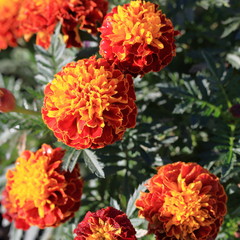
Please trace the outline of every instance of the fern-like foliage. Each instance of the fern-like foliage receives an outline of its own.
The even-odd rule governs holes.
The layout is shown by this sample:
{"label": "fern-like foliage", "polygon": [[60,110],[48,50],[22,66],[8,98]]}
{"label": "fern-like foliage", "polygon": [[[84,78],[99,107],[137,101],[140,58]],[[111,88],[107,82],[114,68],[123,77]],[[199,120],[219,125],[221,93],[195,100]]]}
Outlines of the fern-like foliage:
{"label": "fern-like foliage", "polygon": [[76,49],[72,48],[71,49],[67,49],[65,43],[64,43],[62,35],[60,35],[60,31],[61,25],[59,24],[55,30],[55,32],[51,39],[51,44],[49,48],[47,50],[37,45],[34,46],[35,50],[35,58],[37,65],[38,70],[38,74],[35,77],[35,79],[43,84],[46,84],[51,81],[56,73],[60,71],[63,66],[72,61],[75,57],[76,53]]}

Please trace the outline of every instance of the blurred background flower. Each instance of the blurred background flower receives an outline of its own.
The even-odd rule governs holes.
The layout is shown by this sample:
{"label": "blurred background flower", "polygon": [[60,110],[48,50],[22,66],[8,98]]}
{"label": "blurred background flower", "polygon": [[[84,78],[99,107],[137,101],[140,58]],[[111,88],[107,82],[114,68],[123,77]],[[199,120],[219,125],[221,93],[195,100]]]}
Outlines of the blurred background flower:
{"label": "blurred background flower", "polygon": [[90,34],[97,35],[97,29],[101,24],[108,8],[108,1],[104,0],[93,0],[89,1],[83,0],[51,0],[47,1],[41,0],[16,0],[12,1],[0,1],[0,11],[1,15],[0,20],[1,25],[0,32],[0,49],[4,49],[9,46],[13,47],[17,46],[17,40],[23,36],[26,41],[29,41],[36,33],[36,44],[41,46],[47,49],[50,45],[51,38],[56,26],[60,22],[62,25],[62,31],[67,47],[81,47],[82,45],[80,37],[80,30],[86,31]]}
{"label": "blurred background flower", "polygon": [[17,39],[22,36],[22,29],[20,29],[17,20],[18,13],[21,5],[22,0],[15,0],[9,1],[1,0],[0,3],[0,50],[5,49],[10,46],[10,47],[14,47],[17,46]]}

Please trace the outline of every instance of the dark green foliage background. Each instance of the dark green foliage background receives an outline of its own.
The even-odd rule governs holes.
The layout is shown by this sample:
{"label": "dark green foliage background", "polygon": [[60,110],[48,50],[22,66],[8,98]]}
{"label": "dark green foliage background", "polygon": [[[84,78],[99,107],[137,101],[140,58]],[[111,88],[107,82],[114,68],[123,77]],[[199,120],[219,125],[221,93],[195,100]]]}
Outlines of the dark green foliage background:
{"label": "dark green foliage background", "polygon": [[[88,150],[76,151],[56,141],[55,137],[42,122],[41,117],[12,113],[0,114],[0,170],[1,174],[0,183],[3,189],[5,182],[4,175],[7,167],[14,163],[20,151],[26,148],[35,151],[44,143],[65,148],[67,152],[64,165],[64,169],[71,169],[79,161],[85,184],[82,205],[75,218],[55,229],[41,231],[33,228],[34,235],[39,235],[41,240],[72,239],[72,230],[88,211],[95,211],[101,208],[111,205],[126,211],[137,229],[146,229],[147,223],[137,219],[137,212],[133,204],[139,193],[144,188],[141,184],[157,172],[155,167],[178,161],[191,162],[196,162],[208,169],[219,177],[229,197],[228,213],[220,233],[217,239],[234,239],[234,233],[237,229],[237,223],[240,219],[240,118],[234,118],[229,111],[230,106],[240,103],[240,0],[214,0],[159,0],[154,2],[160,5],[162,10],[173,22],[176,29],[182,33],[176,38],[177,54],[170,65],[158,73],[150,73],[141,78],[135,78],[135,85],[138,110],[137,127],[127,131],[123,140],[99,150]],[[59,25],[53,38],[51,47],[47,51],[33,44],[35,39],[28,43],[20,42],[19,47],[0,52],[0,87],[5,87],[14,92],[19,105],[32,110],[41,111],[44,87],[61,68],[65,64],[70,61],[88,57],[99,52],[97,47],[78,49],[66,49],[60,35],[59,37]],[[11,225],[10,238],[15,240],[26,239],[26,233],[15,229]],[[81,31],[82,39],[99,42],[99,38],[94,38]],[[110,8],[129,1],[111,0]],[[146,236],[142,239],[155,239],[151,236]]]}

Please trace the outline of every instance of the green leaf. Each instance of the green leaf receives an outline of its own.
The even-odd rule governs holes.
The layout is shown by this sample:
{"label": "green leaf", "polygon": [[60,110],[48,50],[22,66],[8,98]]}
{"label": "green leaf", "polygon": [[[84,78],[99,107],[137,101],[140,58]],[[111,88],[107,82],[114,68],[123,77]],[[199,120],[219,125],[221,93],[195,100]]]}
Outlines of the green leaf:
{"label": "green leaf", "polygon": [[41,80],[42,83],[46,84],[51,81],[54,77],[54,73],[55,74],[61,70],[63,66],[72,61],[73,61],[74,58],[77,50],[76,49],[72,49],[66,48],[62,35],[60,33],[60,29],[61,25],[59,24],[55,30],[55,31],[51,39],[51,44],[49,48],[48,49],[44,49],[43,47],[36,45],[34,46],[35,52],[35,59],[37,64],[38,72],[37,77],[36,75],[36,80]]}
{"label": "green leaf", "polygon": [[15,228],[13,223],[12,222],[9,234],[9,238],[12,239],[17,240],[21,240],[23,235],[23,230],[19,229],[17,229]]}
{"label": "green leaf", "polygon": [[134,228],[135,228],[142,224],[146,222],[146,220],[144,219],[137,218],[134,218],[130,219],[131,222]]}
{"label": "green leaf", "polygon": [[228,55],[227,53],[226,59],[234,68],[239,69],[240,69],[240,56],[235,54],[229,53]]}
{"label": "green leaf", "polygon": [[135,190],[133,194],[130,198],[127,204],[126,213],[129,219],[131,217],[136,208],[135,203],[138,198],[139,198],[140,194],[140,192],[145,191],[147,189],[145,185],[147,181],[144,181],[143,183],[139,185],[137,189]]}
{"label": "green leaf", "polygon": [[80,156],[82,152],[82,150],[78,150],[74,152],[69,164],[68,169],[71,173],[72,172]]}
{"label": "green leaf", "polygon": [[238,29],[239,29],[240,25],[240,17],[233,17],[229,18],[227,20],[223,21],[223,24],[227,25],[224,30],[223,35],[222,33],[221,38],[223,38],[227,36],[233,32],[234,31]]}
{"label": "green leaf", "polygon": [[217,79],[219,78],[218,75],[219,77],[218,71],[216,67],[216,65],[212,58],[208,53],[202,51],[202,55],[205,61],[206,62],[209,69],[213,76]]}
{"label": "green leaf", "polygon": [[83,158],[85,162],[85,163],[88,167],[92,173],[97,174],[95,175],[101,178],[105,178],[105,175],[103,169],[103,164],[98,161],[98,158],[95,153],[88,149],[84,149],[83,152]]}
{"label": "green leaf", "polygon": [[64,158],[64,162],[62,168],[66,171],[70,170],[68,171],[72,172],[82,152],[82,150],[70,149],[72,150],[68,151]]}
{"label": "green leaf", "polygon": [[116,209],[121,210],[119,203],[117,202],[118,201],[113,198],[110,198],[110,206],[114,207]]}
{"label": "green leaf", "polygon": [[225,156],[224,160],[224,164],[223,165],[221,168],[222,175],[221,179],[222,177],[223,179],[229,175],[232,170],[233,172],[235,161],[236,163],[237,157],[236,159],[236,154],[232,153],[233,152],[228,152]]}

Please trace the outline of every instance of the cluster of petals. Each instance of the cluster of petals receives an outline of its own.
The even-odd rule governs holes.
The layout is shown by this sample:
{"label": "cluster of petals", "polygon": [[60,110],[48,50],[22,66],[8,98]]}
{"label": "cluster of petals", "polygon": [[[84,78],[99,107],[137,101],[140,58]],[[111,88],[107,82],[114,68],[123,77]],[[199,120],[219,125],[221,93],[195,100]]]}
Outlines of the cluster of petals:
{"label": "cluster of petals", "polygon": [[218,233],[224,217],[226,213],[226,205],[227,197],[223,187],[220,183],[217,177],[196,163],[189,163],[178,162],[160,167],[157,173],[148,181],[147,186],[149,192],[142,193],[136,203],[137,208],[139,208],[139,216],[144,218],[149,221],[149,233],[154,233],[157,240],[187,240],[210,240],[215,239]]}
{"label": "cluster of petals", "polygon": [[7,179],[6,188],[4,189],[1,204],[4,206],[5,210],[3,217],[15,223],[16,228],[26,230],[31,226],[37,226],[40,228],[51,227],[55,227],[73,217],[75,211],[79,210],[82,192],[83,182],[80,176],[78,165],[76,165],[72,172],[62,170],[61,166],[63,157],[65,152],[60,148],[52,149],[49,145],[43,144],[41,148],[37,152],[24,151],[17,160],[15,168],[7,172]]}
{"label": "cluster of petals", "polygon": [[72,62],[66,65],[45,88],[44,95],[44,104],[42,110],[42,116],[45,123],[53,132],[56,137],[67,145],[76,149],[91,148],[100,148],[113,143],[118,140],[122,139],[123,135],[127,128],[134,128],[136,121],[137,109],[135,103],[135,94],[131,75],[125,75],[120,71],[115,69],[104,59],[97,59],[93,56],[88,59],[83,59],[76,62]]}
{"label": "cluster of petals", "polygon": [[22,36],[22,34],[20,29],[16,23],[19,9],[20,9],[20,5],[22,0],[14,0],[8,1],[4,0],[0,0],[0,49],[5,49],[9,46],[14,47],[17,45],[17,39]]}
{"label": "cluster of petals", "polygon": [[61,6],[61,0],[47,0],[49,1],[41,0],[22,0],[22,3],[19,12],[17,20],[17,24],[23,29],[23,34],[26,41],[27,41],[31,38],[33,34],[36,34],[36,44],[46,48],[50,45],[51,36],[53,33],[55,28],[58,21],[57,17]]}
{"label": "cluster of petals", "polygon": [[10,46],[16,46],[17,39],[23,36],[27,42],[36,33],[36,44],[48,49],[50,43],[51,37],[57,24],[61,21],[63,34],[68,47],[74,46],[77,47],[81,47],[81,42],[79,34],[79,30],[86,30],[92,34],[97,34],[97,29],[101,24],[108,8],[108,0],[50,0],[46,1],[42,0],[18,0],[8,1],[0,0],[0,22],[1,26],[0,33],[0,49],[4,49]]}
{"label": "cluster of petals", "polygon": [[10,91],[5,88],[0,88],[0,112],[10,112],[14,110],[16,106],[16,100],[14,96]]}
{"label": "cluster of petals", "polygon": [[135,235],[136,233],[130,221],[125,213],[112,207],[106,207],[108,208],[101,209],[95,212],[87,212],[82,222],[80,222],[74,231],[76,235],[75,240],[90,240],[88,239],[95,240],[103,239],[112,240],[137,240]]}
{"label": "cluster of petals", "polygon": [[101,32],[100,53],[103,57],[114,63],[118,68],[127,73],[131,73],[134,77],[139,74],[142,75],[151,71],[159,71],[170,63],[176,51],[175,50],[174,38],[179,32],[174,30],[172,22],[158,9],[158,5],[153,3],[140,0],[136,0],[122,6],[115,7],[111,12],[107,14],[99,31]]}
{"label": "cluster of petals", "polygon": [[103,19],[107,12],[108,8],[108,0],[67,0],[62,1],[62,5],[60,9],[59,18],[62,24],[62,30],[68,48],[72,46],[77,47],[81,47],[81,41],[78,30],[84,30],[91,34],[98,34],[97,28],[102,24]]}

